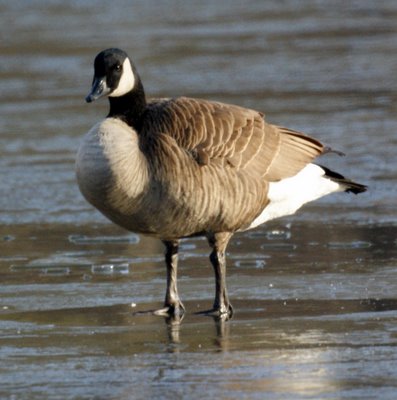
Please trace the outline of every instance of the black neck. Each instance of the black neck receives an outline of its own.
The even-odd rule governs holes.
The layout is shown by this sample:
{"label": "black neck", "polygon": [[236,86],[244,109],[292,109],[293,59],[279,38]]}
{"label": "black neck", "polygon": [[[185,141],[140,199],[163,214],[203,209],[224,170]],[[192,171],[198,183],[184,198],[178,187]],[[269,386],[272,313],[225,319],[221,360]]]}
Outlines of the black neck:
{"label": "black neck", "polygon": [[142,125],[142,118],[146,108],[146,99],[142,83],[139,79],[133,90],[126,94],[122,96],[118,97],[109,97],[110,109],[108,117],[115,117],[121,119],[131,126],[132,126],[138,133]]}

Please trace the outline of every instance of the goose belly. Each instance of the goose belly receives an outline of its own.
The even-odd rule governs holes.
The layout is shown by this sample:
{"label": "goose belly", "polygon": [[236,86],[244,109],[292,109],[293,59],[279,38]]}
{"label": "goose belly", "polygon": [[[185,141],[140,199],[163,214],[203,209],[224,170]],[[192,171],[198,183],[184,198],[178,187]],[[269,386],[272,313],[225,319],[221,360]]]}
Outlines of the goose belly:
{"label": "goose belly", "polygon": [[267,186],[255,179],[236,172],[231,173],[215,166],[199,166],[185,162],[183,169],[183,174],[176,169],[163,181],[151,180],[148,189],[141,197],[139,209],[132,213],[126,219],[126,213],[119,214],[116,222],[128,229],[158,237],[163,239],[193,236],[210,232],[235,231],[251,222],[259,213],[266,202]]}
{"label": "goose belly", "polygon": [[183,179],[178,179],[174,174],[163,176],[161,180],[152,177],[148,179],[146,187],[138,194],[132,195],[129,191],[129,187],[125,187],[126,180],[111,179],[113,183],[107,188],[106,201],[92,202],[104,215],[117,224],[131,231],[164,239],[169,239],[199,235],[208,232],[235,231],[253,220],[263,206],[266,199],[266,190],[263,186],[237,175],[223,173],[215,168],[201,167],[196,171],[194,165],[186,163],[184,167]]}

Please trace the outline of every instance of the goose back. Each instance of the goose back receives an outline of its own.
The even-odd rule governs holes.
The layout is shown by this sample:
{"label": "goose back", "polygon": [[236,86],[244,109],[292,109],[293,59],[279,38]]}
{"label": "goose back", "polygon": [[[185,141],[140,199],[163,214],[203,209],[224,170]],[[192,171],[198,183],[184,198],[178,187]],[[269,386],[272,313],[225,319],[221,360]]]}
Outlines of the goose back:
{"label": "goose back", "polygon": [[150,104],[146,113],[141,134],[147,141],[156,132],[165,134],[173,138],[180,147],[191,154],[199,164],[206,165],[215,162],[240,170],[244,170],[248,174],[261,176],[267,181],[277,181],[295,175],[315,158],[324,152],[324,146],[318,141],[301,133],[265,122],[264,115],[257,111],[223,103],[182,97],[175,99],[169,99],[154,101]]}

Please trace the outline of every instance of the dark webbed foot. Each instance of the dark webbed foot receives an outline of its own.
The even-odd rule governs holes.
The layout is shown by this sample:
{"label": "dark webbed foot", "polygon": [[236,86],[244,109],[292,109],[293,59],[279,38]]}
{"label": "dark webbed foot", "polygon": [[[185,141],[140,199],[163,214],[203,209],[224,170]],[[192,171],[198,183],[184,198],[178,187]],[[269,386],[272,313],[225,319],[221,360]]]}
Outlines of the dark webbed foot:
{"label": "dark webbed foot", "polygon": [[228,306],[218,307],[213,307],[212,309],[199,312],[197,314],[205,315],[217,318],[223,320],[227,320],[233,317],[234,311],[232,306],[229,302]]}
{"label": "dark webbed foot", "polygon": [[178,301],[172,304],[165,304],[163,308],[156,310],[153,312],[155,315],[164,316],[172,316],[179,317],[183,316],[185,312],[185,308],[181,301]]}
{"label": "dark webbed foot", "polygon": [[216,314],[220,316],[227,315],[228,317],[232,317],[234,312],[232,305],[229,303],[225,304],[220,305],[222,306],[214,306],[213,310],[215,314]]}

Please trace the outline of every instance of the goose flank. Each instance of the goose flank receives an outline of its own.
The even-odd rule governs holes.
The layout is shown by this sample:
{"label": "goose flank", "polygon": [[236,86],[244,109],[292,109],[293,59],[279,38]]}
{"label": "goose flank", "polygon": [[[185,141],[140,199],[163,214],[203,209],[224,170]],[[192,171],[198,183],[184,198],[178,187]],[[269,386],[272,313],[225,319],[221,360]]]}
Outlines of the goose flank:
{"label": "goose flank", "polygon": [[267,123],[263,114],[257,111],[223,103],[183,97],[147,100],[141,80],[135,66],[124,51],[115,48],[102,51],[95,58],[93,84],[86,101],[91,102],[107,95],[110,105],[109,114],[86,134],[79,149],[76,162],[76,174],[79,187],[85,199],[113,222],[131,231],[159,238],[166,245],[165,260],[167,271],[167,284],[164,308],[157,310],[157,314],[181,316],[185,309],[178,295],[177,284],[178,245],[181,238],[205,235],[211,248],[210,260],[215,272],[215,301],[209,313],[225,317],[232,316],[233,310],[226,290],[226,264],[225,255],[227,244],[235,232],[251,229],[270,220],[295,213],[302,205],[328,194],[341,191],[356,193],[365,192],[366,186],[351,181],[328,169],[312,163],[314,159],[331,150],[315,139],[293,130]]}

